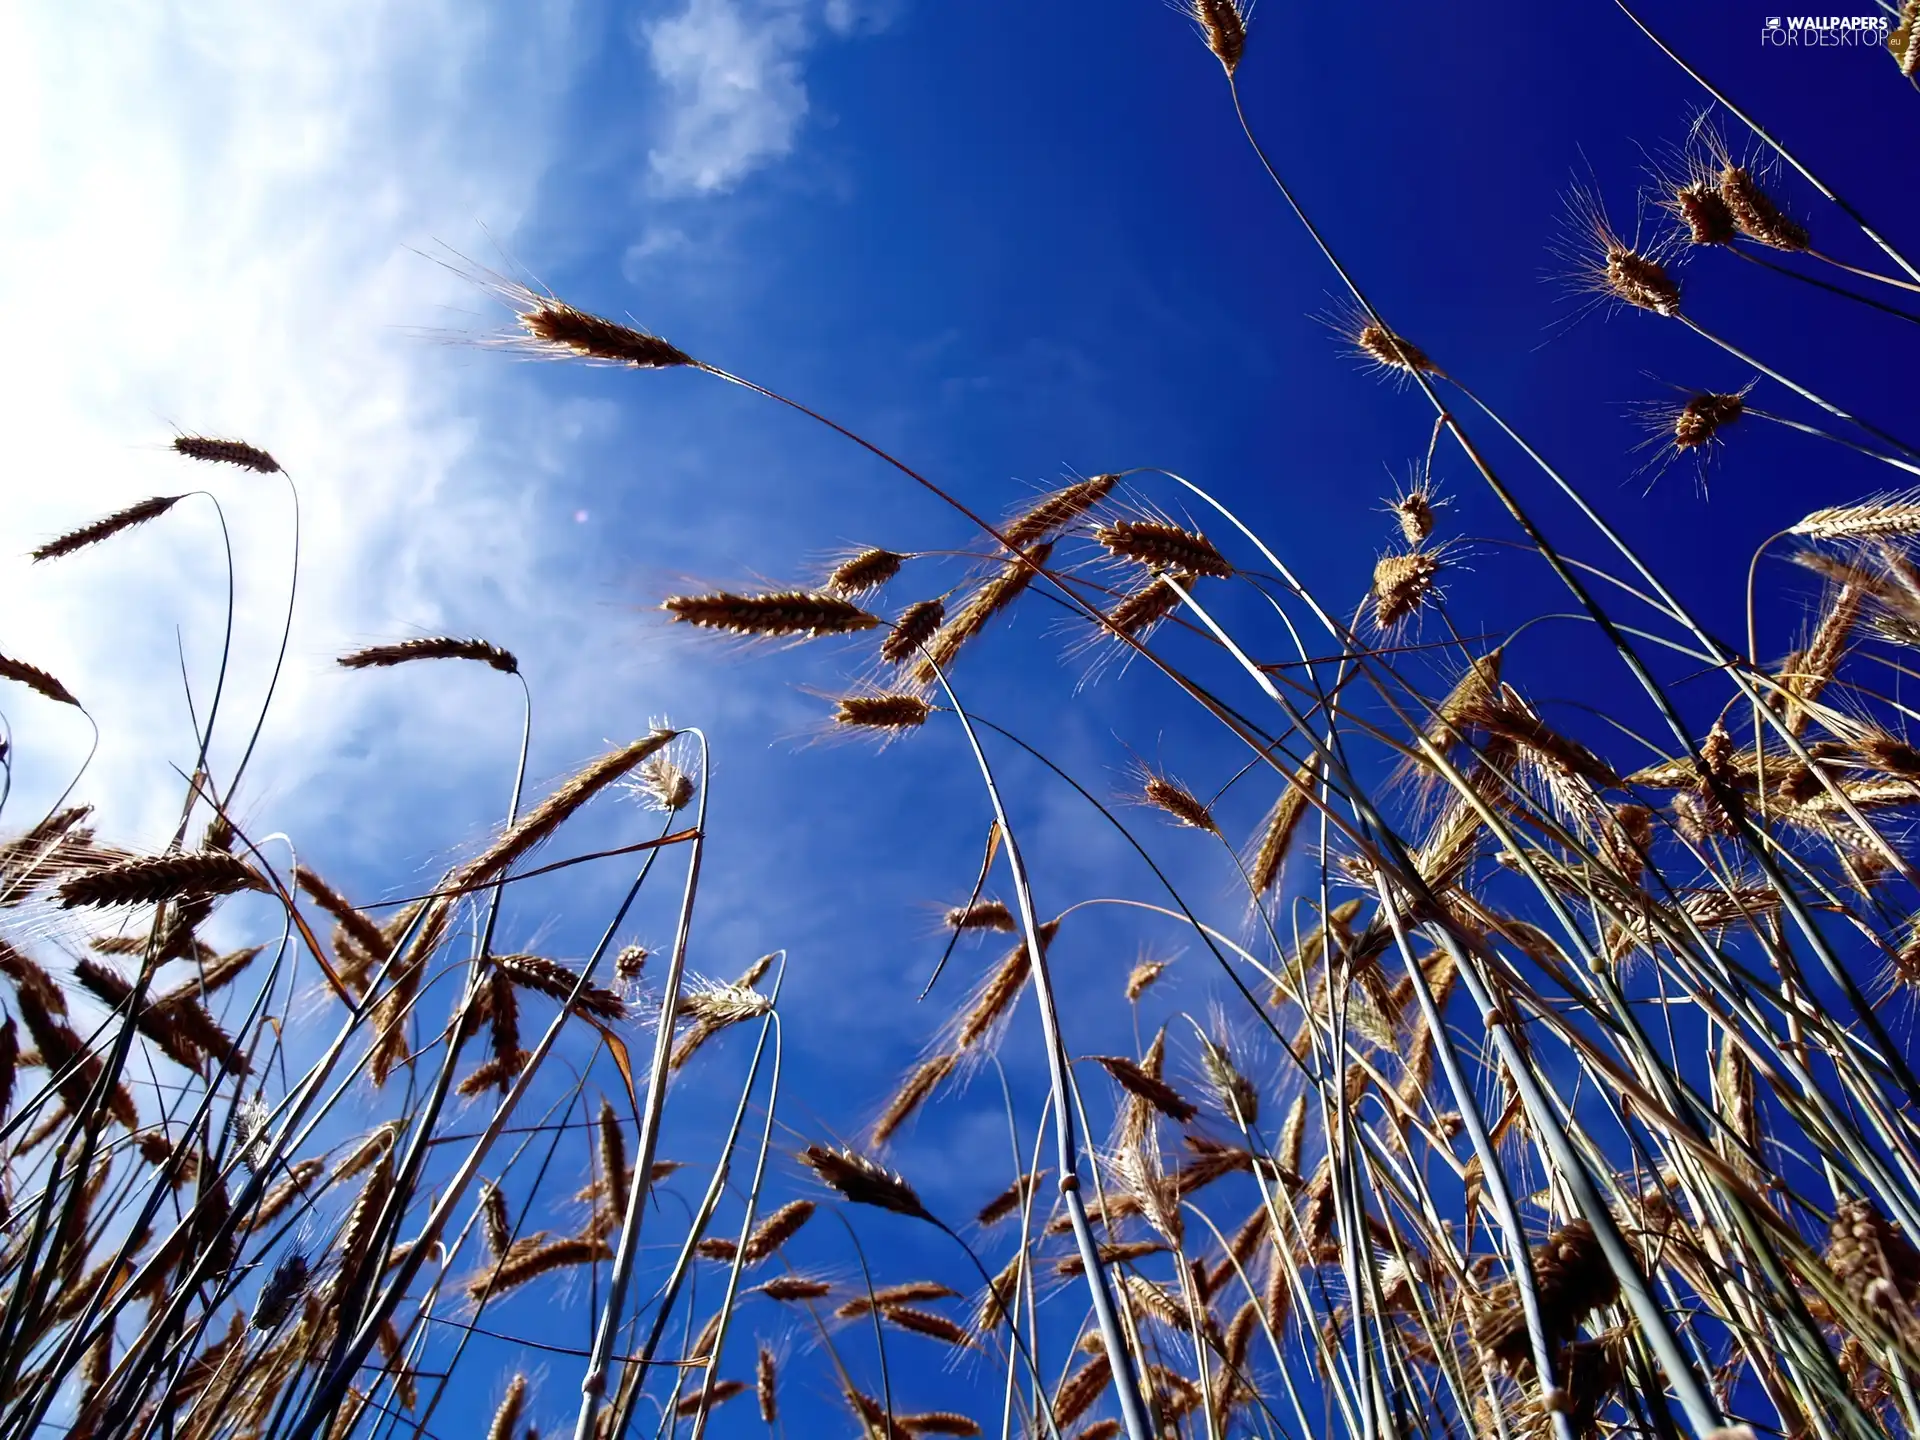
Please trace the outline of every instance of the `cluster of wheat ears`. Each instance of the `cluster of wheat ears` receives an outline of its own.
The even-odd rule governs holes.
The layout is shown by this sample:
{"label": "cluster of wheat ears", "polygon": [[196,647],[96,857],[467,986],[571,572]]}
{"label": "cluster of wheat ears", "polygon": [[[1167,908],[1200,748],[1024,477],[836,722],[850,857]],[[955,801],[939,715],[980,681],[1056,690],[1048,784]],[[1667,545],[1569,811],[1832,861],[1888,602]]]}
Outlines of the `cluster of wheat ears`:
{"label": "cluster of wheat ears", "polygon": [[[1268,174],[1351,294],[1353,348],[1416,392],[1555,577],[1655,728],[1626,766],[1543,719],[1498,637],[1461,639],[1442,603],[1450,552],[1424,482],[1392,501],[1393,541],[1358,608],[1322,604],[1212,493],[1167,471],[1098,473],[997,520],[827,419],[969,524],[976,561],[961,585],[884,608],[928,557],[871,547],[806,586],[672,596],[671,621],[745,637],[864,637],[871,650],[832,723],[879,736],[949,726],[981,777],[986,851],[947,919],[947,952],[1007,936],[857,1145],[779,1143],[780,956],[721,983],[686,970],[705,839],[704,739],[665,728],[597,757],[535,804],[517,776],[504,828],[426,893],[356,901],[247,833],[233,811],[248,759],[223,776],[208,761],[221,703],[206,711],[172,842],[154,854],[112,848],[70,797],[0,846],[0,1440],[437,1435],[490,1422],[490,1440],[532,1437],[531,1415],[577,1405],[576,1440],[786,1425],[880,1436],[1183,1437],[1920,1434],[1920,1087],[1889,1005],[1920,986],[1915,860],[1888,826],[1920,804],[1920,753],[1894,691],[1920,641],[1920,500],[1888,495],[1803,516],[1768,543],[1825,587],[1805,642],[1777,664],[1712,636],[1524,438],[1378,314],[1262,154]],[[1111,802],[968,707],[964,660],[999,615],[1044,600],[1069,612],[1094,642],[1208,713],[1245,752],[1234,783],[1274,796],[1259,829],[1237,850],[1207,798],[1155,768],[1132,798],[1217,851],[1247,901],[1230,916],[1196,913]],[[1659,245],[1630,244],[1584,196],[1585,276],[1604,301],[1687,326],[1754,369],[1782,414],[1733,393],[1693,394],[1664,417],[1663,449],[1694,458],[1769,421],[1920,475],[1920,453],[1701,328],[1687,312],[1676,257],[1744,255],[1885,311],[1920,271],[1718,92],[1719,124],[1742,126],[1884,255],[1885,274],[1824,255],[1716,129],[1696,128],[1676,173],[1639,206],[1670,221]],[[880,1157],[902,1125],[992,1057],[1029,990],[1046,1056],[1044,1102],[1007,1108],[1014,1145],[1003,1190],[961,1226]],[[1133,1007],[1138,1054],[1087,1055],[1050,979],[1048,948],[1096,903],[1178,930],[1223,997],[1211,1019],[1154,1011],[1162,960],[1113,977],[1105,1002]],[[1042,914],[989,754],[1041,767],[1138,852],[1157,887]],[[628,854],[627,896],[584,962],[497,951],[492,939],[521,882]],[[509,286],[527,349],[638,369],[691,368],[805,409],[641,331]],[[889,1274],[885,1253],[832,1273],[789,1262],[790,1242],[832,1206],[879,1208],[952,1241],[945,1275]],[[708,1045],[742,1074],[737,1102],[698,1165],[663,1160],[659,1139],[673,1079]],[[652,804],[660,831],[613,850],[544,860],[581,808],[618,785]],[[462,661],[520,677],[514,655],[485,640],[430,637],[347,654],[350,669]],[[1575,502],[1620,569],[1569,560],[1529,519],[1522,494],[1542,483]],[[938,1347],[965,1363],[973,1413],[925,1410],[900,1348]],[[162,495],[42,544],[33,560],[65,563],[188,499]],[[1248,32],[1233,0],[1192,0],[1231,91]],[[183,436],[181,457],[292,484],[264,449]],[[216,906],[243,895],[261,942],[222,953],[202,937]],[[665,884],[670,948],[619,943],[634,906]],[[1227,587],[1248,587],[1276,622],[1236,636],[1214,614]],[[1472,436],[1484,424],[1528,458],[1528,480],[1497,475]],[[0,678],[79,709],[55,675],[0,656]],[[1695,676],[1685,719],[1657,672],[1679,660]],[[1920,28],[1909,0],[1893,58],[1912,76]],[[1701,730],[1702,683],[1725,687]]]}

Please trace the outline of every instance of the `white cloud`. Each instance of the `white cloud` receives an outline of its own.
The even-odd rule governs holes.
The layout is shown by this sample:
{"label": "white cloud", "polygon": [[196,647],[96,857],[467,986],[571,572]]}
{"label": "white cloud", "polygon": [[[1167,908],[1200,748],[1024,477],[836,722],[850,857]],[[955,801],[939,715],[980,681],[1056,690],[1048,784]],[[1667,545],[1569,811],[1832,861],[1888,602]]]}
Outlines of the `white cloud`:
{"label": "white cloud", "polygon": [[799,60],[812,39],[803,9],[791,0],[756,3],[733,0],[687,0],[686,9],[669,18],[645,24],[640,31],[653,71],[670,92],[662,136],[649,157],[654,181],[664,194],[705,194],[727,189],[761,165],[789,153],[810,106]]}
{"label": "white cloud", "polygon": [[[277,789],[254,797],[262,810],[322,812],[338,792],[307,785],[394,702],[393,686],[350,684],[326,662],[345,645],[514,618],[524,634],[557,623],[538,582],[546,523],[533,480],[540,437],[563,429],[500,365],[461,366],[408,326],[476,326],[477,291],[409,248],[515,228],[548,162],[571,43],[565,5],[511,4],[500,17],[467,0],[356,0],[320,7],[130,1],[81,9],[50,3],[10,8],[0,26],[9,71],[0,126],[0,223],[10,239],[0,298],[15,335],[6,384],[12,414],[6,535],[16,558],[0,561],[0,650],[58,673],[100,718],[104,743],[86,792],[113,799],[112,838],[150,842],[164,835],[181,793],[167,766],[191,764],[192,748],[175,658],[176,629],[203,711],[218,656],[226,589],[219,531],[199,499],[95,552],[28,567],[19,550],[144,496],[204,487],[218,493],[234,535],[240,608],[218,765],[234,766],[271,668],[285,596],[290,506],[277,479],[197,467],[167,452],[171,428],[237,435],[270,447],[299,479],[304,524],[301,608],[259,770]],[[86,727],[10,685],[0,696],[21,750],[12,821],[23,824],[85,752]],[[518,698],[449,676],[417,729],[389,725],[388,752],[460,752],[447,736],[512,734]]]}

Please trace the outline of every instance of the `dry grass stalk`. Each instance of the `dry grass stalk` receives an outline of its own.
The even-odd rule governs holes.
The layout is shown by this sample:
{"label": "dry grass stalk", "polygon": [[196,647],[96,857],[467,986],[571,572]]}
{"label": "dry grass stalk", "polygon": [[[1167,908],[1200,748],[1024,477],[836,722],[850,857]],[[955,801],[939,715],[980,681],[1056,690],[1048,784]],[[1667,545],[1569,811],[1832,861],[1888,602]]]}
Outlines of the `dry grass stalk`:
{"label": "dry grass stalk", "polygon": [[881,619],[837,595],[796,590],[747,595],[726,592],[668,597],[661,606],[680,622],[746,636],[763,637],[808,637],[855,633],[882,625]]}
{"label": "dry grass stalk", "polygon": [[76,529],[42,545],[31,552],[31,559],[36,562],[62,557],[106,540],[124,531],[152,520],[164,514],[185,497],[180,495],[154,497],[125,508],[90,524]]}
{"label": "dry grass stalk", "polygon": [[664,368],[695,364],[686,353],[662,339],[575,308],[555,298],[528,295],[535,303],[516,317],[533,345],[590,361],[641,368]]}
{"label": "dry grass stalk", "polygon": [[281,473],[282,467],[268,452],[245,442],[197,436],[176,436],[172,443],[175,453],[204,462],[230,464],[259,473]]}
{"label": "dry grass stalk", "polygon": [[436,636],[365,648],[339,657],[337,662],[342,668],[355,669],[393,666],[419,660],[438,659],[461,659],[480,662],[506,674],[519,674],[518,659],[509,651],[483,639]]}

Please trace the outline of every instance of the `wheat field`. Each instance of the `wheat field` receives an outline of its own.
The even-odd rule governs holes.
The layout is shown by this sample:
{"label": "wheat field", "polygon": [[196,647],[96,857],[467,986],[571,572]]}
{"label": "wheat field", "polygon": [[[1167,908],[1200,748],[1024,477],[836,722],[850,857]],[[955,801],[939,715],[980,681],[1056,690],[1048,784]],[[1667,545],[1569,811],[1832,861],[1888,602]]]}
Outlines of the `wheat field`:
{"label": "wheat field", "polygon": [[[1902,681],[1920,676],[1920,450],[1689,310],[1693,269],[1753,260],[1818,287],[1821,303],[1915,319],[1920,268],[1650,29],[1644,38],[1700,85],[1703,109],[1634,194],[1580,185],[1540,240],[1599,310],[1677,332],[1752,380],[1647,406],[1648,444],[1617,462],[1651,484],[1729,483],[1744,449],[1815,442],[1880,480],[1851,503],[1767,516],[1734,636],[1701,621],[1690,577],[1657,574],[1527,433],[1376,307],[1247,120],[1236,77],[1262,32],[1233,0],[1196,0],[1165,23],[1219,62],[1223,123],[1320,256],[1339,303],[1327,364],[1370,368],[1431,436],[1339,595],[1299,579],[1302,540],[1243,524],[1230,486],[1147,466],[1073,473],[1044,495],[987,499],[716,359],[477,266],[468,276],[509,318],[485,348],[739,387],[876,461],[944,527],[939,549],[867,544],[783,578],[673,589],[652,623],[731,651],[743,686],[772,649],[818,655],[820,737],[853,741],[881,794],[900,747],[938,741],[975,796],[978,852],[898,986],[919,997],[920,1055],[886,1096],[847,1096],[839,1114],[783,1102],[783,950],[715,976],[689,963],[707,868],[728,864],[728,833],[708,824],[710,743],[699,727],[643,724],[548,787],[527,773],[536,699],[513,652],[485,636],[423,635],[339,654],[349,672],[465,667],[520,709],[523,741],[496,830],[420,882],[421,855],[397,855],[381,892],[350,895],[253,820],[255,744],[275,715],[216,686],[185,740],[171,843],[130,848],[83,767],[43,815],[9,815],[0,854],[0,1438],[530,1436],[563,1415],[577,1439],[711,1434],[1112,1437],[1876,1436],[1920,1434],[1920,1093],[1910,1019],[1920,984],[1920,872],[1907,834],[1920,799],[1920,748]],[[111,565],[114,546],[241,486],[301,489],[299,459],[244,439],[176,436],[179,489],[35,538],[23,567]],[[1068,712],[1098,687],[1144,698],[1107,774],[1085,773],[1008,724],[975,654],[1018,643]],[[1008,1142],[973,1214],[939,1209],[895,1158],[900,1136],[964,1113]],[[1137,861],[1142,882],[1056,901],[1059,828],[1022,819],[1036,785]],[[92,723],[25,634],[6,642],[7,790],[30,727]],[[506,945],[588,873],[622,876],[590,953],[564,957]],[[1529,682],[1543,626],[1578,626],[1608,657],[1572,723]],[[1464,633],[1449,606],[1500,564],[1547,576],[1560,599]],[[1049,951],[1094,926],[1138,929],[1141,949],[1102,985],[1062,984]],[[1457,530],[1441,468],[1507,517],[1498,541]],[[1150,732],[1160,711],[1218,734],[1191,771]],[[1920,6],[1885,27],[1889,85],[1920,67]],[[1819,598],[1800,632],[1762,627],[1796,585]],[[1162,1000],[1174,955],[1212,999],[1202,1010]],[[1018,1046],[1039,1089],[1007,1079]]]}

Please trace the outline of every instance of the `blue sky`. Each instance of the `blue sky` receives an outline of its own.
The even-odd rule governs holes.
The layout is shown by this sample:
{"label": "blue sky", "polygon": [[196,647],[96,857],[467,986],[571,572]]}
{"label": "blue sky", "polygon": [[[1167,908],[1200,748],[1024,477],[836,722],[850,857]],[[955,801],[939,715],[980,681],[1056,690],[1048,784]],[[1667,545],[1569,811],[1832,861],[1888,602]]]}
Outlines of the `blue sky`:
{"label": "blue sky", "polygon": [[[1072,472],[1164,465],[1214,489],[1340,610],[1358,601],[1388,530],[1377,506],[1427,446],[1427,407],[1363,372],[1324,323],[1336,286],[1239,139],[1218,68],[1178,13],[1153,0],[1036,9],[995,0],[668,0],[655,4],[205,4],[17,7],[2,21],[0,213],[15,261],[0,287],[17,335],[9,528],[20,550],[84,517],[181,484],[170,428],[243,435],[275,451],[299,479],[306,528],[301,622],[248,811],[358,893],[399,891],[487,833],[509,778],[518,709],[493,675],[339,675],[329,657],[355,645],[445,630],[483,633],[521,654],[537,700],[533,775],[547,779],[661,716],[706,728],[715,745],[713,853],[693,964],[724,976],[777,946],[789,950],[787,1122],[807,1137],[858,1132],[938,1021],[912,1000],[936,951],[931,903],[963,896],[989,813],[953,731],[929,731],[887,751],[811,742],[857,656],[827,647],[753,654],[667,631],[652,605],[690,585],[808,579],[838,547],[954,548],[966,532],[890,470],[798,418],[697,374],[638,375],[533,364],[476,344],[510,317],[434,256],[463,255],[619,316],[841,419],[995,514]],[[1589,176],[1629,229],[1648,157],[1681,138],[1705,98],[1610,6],[1314,7],[1264,3],[1240,77],[1252,125],[1383,313],[1551,455],[1710,623],[1737,637],[1740,584],[1753,546],[1809,509],[1888,487],[1894,473],[1813,439],[1735,431],[1705,495],[1684,463],[1646,489],[1630,406],[1684,387],[1735,389],[1753,373],[1667,321],[1581,310],[1552,251],[1571,183]],[[130,842],[158,835],[189,747],[174,674],[177,624],[194,674],[209,673],[221,598],[207,515],[184,508],[101,564],[0,569],[0,648],[49,666],[95,706],[109,737],[92,781]],[[1913,95],[1879,52],[1764,50],[1760,5],[1648,5],[1648,18],[1895,238],[1920,236]],[[963,665],[971,703],[1110,794],[1137,752],[1209,790],[1237,759],[1147,673],[1082,688],[1050,609],[1030,604]],[[1896,430],[1912,413],[1907,327],[1713,254],[1686,266],[1690,310],[1710,328]],[[1140,869],[1077,800],[1004,755],[1044,909],[1143,887]],[[894,1152],[939,1209],[963,1216],[1004,1183],[1004,1124],[984,1086],[927,1114]],[[282,491],[229,478],[216,485],[241,538],[242,694],[257,694],[270,655],[287,506]],[[1076,1050],[1125,1043],[1118,984],[1142,944],[1177,950],[1178,937],[1096,913],[1062,936],[1059,983],[1088,1000]],[[1462,634],[1560,601],[1534,563],[1487,540],[1471,546],[1448,596]],[[616,881],[608,875],[529,903],[509,938],[580,954]],[[1563,626],[1517,657],[1533,697],[1607,699],[1588,637]],[[85,744],[27,701],[8,712],[21,739],[23,814]],[[1229,875],[1188,836],[1152,833],[1199,903],[1237,917]],[[1509,540],[1511,528],[1443,451],[1447,531]],[[1493,456],[1572,554],[1602,560],[1599,544],[1508,450]],[[1876,259],[1806,185],[1779,181],[1787,205],[1854,263]],[[1040,1080],[1033,1034],[1016,1028],[1006,1058],[1030,1128]],[[896,1346],[926,1408],[966,1394],[906,1342]],[[1808,601],[1801,590],[1763,606],[1764,653],[1784,652]],[[1214,987],[1198,963],[1175,967],[1161,1006],[1203,1014]],[[1225,808],[1239,834],[1271,799],[1248,791]],[[844,1245],[820,1226],[818,1260],[847,1269]],[[568,1410],[563,1379],[538,1411],[550,1425]],[[712,1064],[715,1090],[729,1087],[739,1043]],[[617,837],[643,821],[611,812],[592,823]]]}

